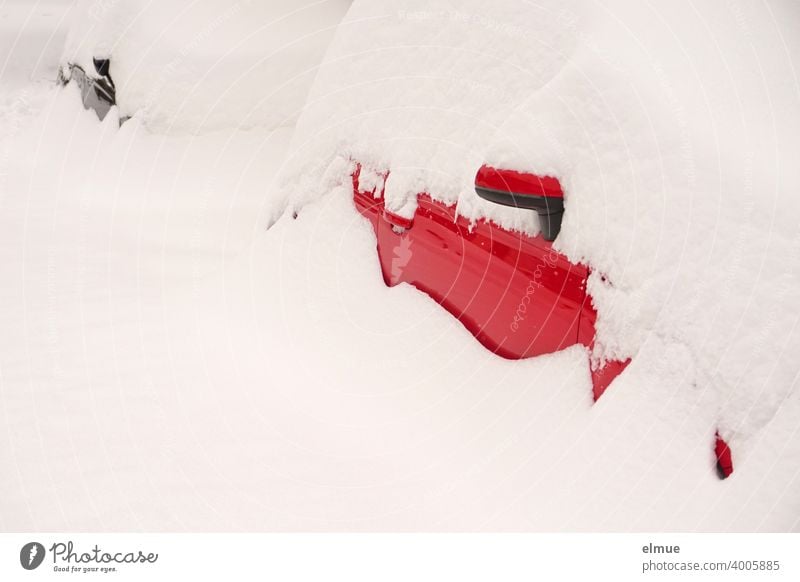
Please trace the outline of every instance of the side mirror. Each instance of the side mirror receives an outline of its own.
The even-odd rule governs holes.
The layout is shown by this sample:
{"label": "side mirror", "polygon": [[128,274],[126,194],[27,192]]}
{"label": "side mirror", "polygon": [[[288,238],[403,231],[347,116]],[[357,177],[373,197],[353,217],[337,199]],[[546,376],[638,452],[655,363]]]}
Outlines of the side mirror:
{"label": "side mirror", "polygon": [[501,170],[485,165],[479,169],[475,179],[475,188],[478,196],[491,202],[507,206],[536,210],[539,217],[543,238],[548,241],[554,241],[560,230],[564,211],[563,194],[559,181],[555,178],[519,172],[512,170]]}
{"label": "side mirror", "polygon": [[[109,77],[96,78],[87,74],[81,66],[70,62],[68,66],[69,74],[65,73],[63,67],[59,72],[59,81],[63,86],[72,81],[79,87],[84,108],[94,110],[97,114],[99,119],[103,120],[112,106],[116,105],[115,94],[115,89]],[[96,59],[95,66],[98,71],[103,67],[98,67]]]}

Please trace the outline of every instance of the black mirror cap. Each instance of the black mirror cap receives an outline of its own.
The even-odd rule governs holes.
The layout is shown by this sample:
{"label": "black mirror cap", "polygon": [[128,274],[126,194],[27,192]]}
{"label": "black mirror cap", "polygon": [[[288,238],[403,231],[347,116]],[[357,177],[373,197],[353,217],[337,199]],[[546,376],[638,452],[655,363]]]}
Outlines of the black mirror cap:
{"label": "black mirror cap", "polygon": [[501,170],[485,165],[478,170],[475,181],[475,188],[478,196],[488,201],[506,206],[536,210],[538,215],[543,238],[548,241],[553,241],[560,231],[564,210],[563,192],[559,182],[556,178],[508,170]]}
{"label": "black mirror cap", "polygon": [[96,58],[96,56],[93,60],[94,67],[96,71],[100,76],[109,77],[110,67],[110,59]]}

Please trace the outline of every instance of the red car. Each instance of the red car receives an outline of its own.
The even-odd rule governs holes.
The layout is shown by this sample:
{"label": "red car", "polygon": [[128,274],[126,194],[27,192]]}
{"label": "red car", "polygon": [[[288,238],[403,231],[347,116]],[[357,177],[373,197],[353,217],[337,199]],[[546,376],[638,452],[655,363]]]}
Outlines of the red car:
{"label": "red car", "polygon": [[[596,313],[586,286],[591,267],[573,263],[553,249],[552,242],[558,236],[564,211],[564,197],[559,181],[555,178],[482,166],[475,179],[476,192],[481,198],[495,203],[537,211],[542,232],[534,237],[506,230],[489,221],[471,222],[457,213],[455,208],[434,200],[426,193],[419,193],[417,209],[412,219],[396,215],[384,207],[383,192],[362,188],[359,180],[361,168],[357,163],[352,176],[355,203],[360,213],[369,219],[376,233],[377,247],[384,279],[389,287],[404,281],[425,292],[460,321],[483,346],[504,358],[519,359],[550,353],[580,343],[591,350],[595,337]],[[631,361],[607,361],[591,371],[594,400],[598,399]],[[730,448],[718,435],[714,448],[719,474],[723,479],[733,472]]]}

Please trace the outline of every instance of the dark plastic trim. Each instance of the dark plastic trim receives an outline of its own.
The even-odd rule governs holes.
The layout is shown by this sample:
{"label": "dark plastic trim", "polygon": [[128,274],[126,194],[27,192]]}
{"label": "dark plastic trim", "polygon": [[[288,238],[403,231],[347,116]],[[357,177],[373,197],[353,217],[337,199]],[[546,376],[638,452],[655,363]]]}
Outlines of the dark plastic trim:
{"label": "dark plastic trim", "polygon": [[476,192],[481,198],[491,202],[511,207],[536,210],[539,218],[543,238],[548,241],[552,241],[556,238],[560,231],[564,210],[563,198],[548,196],[521,194],[476,186]]}

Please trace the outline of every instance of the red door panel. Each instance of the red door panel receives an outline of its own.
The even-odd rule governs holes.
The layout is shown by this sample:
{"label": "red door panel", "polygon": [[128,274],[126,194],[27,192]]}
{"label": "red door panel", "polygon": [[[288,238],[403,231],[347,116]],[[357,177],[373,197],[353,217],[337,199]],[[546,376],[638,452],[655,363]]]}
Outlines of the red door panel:
{"label": "red door panel", "polygon": [[381,199],[358,191],[356,186],[355,203],[360,212],[369,218],[376,230],[379,256],[385,281],[390,287],[404,281],[427,293],[463,323],[484,346],[503,357],[517,359],[553,352],[577,343],[581,311],[586,297],[585,282],[588,272],[586,266],[573,264],[552,249],[552,244],[539,237],[530,237],[502,229],[482,220],[471,226],[468,220],[456,215],[455,208],[432,200],[428,195],[419,194],[418,207],[412,222],[385,213]]}

